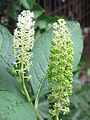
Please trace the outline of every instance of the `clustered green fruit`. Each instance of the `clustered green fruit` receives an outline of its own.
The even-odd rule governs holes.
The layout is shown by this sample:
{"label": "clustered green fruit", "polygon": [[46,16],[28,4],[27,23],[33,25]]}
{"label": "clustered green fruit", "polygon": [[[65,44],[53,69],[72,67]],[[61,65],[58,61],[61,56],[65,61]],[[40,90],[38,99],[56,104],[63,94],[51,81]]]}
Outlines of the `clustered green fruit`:
{"label": "clustered green fruit", "polygon": [[56,116],[56,119],[58,120],[59,114],[61,112],[65,113],[69,112],[69,107],[68,107],[70,103],[69,97],[72,93],[72,76],[73,76],[72,72],[74,57],[73,42],[72,44],[71,36],[70,32],[66,25],[66,23],[64,19],[60,19],[55,23],[53,25],[53,38],[51,42],[50,54],[49,58],[50,60],[48,66],[48,80],[50,85],[49,90],[50,88],[50,93],[48,98],[49,102],[49,103],[53,104],[53,106],[50,110],[50,112],[52,116]]}

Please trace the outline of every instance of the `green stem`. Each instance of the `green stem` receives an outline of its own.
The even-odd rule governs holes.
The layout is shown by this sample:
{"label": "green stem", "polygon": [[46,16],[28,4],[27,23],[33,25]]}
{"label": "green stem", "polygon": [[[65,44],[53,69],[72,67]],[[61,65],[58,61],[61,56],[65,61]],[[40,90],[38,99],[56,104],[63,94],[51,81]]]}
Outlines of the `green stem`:
{"label": "green stem", "polygon": [[35,108],[37,111],[38,105],[39,97],[42,87],[43,83],[45,79],[46,78],[43,78],[41,83],[39,87],[36,95],[35,104]]}
{"label": "green stem", "polygon": [[31,103],[31,99],[28,92],[26,87],[25,82],[23,79],[22,82],[23,90],[27,99],[29,103]]}
{"label": "green stem", "polygon": [[41,115],[40,115],[38,111],[37,112],[37,116],[39,120],[44,120]]}
{"label": "green stem", "polygon": [[57,112],[56,116],[56,120],[59,120],[59,114]]}
{"label": "green stem", "polygon": [[[23,58],[23,52],[22,51],[24,50],[20,51],[22,52],[21,59],[21,74],[22,86],[23,91],[29,103],[31,103],[31,99],[27,89],[25,84],[24,77],[24,71]],[[23,47],[21,48],[23,49]]]}
{"label": "green stem", "polygon": [[39,87],[36,95],[35,104],[35,109],[37,113],[37,116],[39,120],[44,120],[40,114],[37,109],[38,109],[39,96],[42,88],[43,83],[45,79],[46,78],[42,79],[42,81]]}

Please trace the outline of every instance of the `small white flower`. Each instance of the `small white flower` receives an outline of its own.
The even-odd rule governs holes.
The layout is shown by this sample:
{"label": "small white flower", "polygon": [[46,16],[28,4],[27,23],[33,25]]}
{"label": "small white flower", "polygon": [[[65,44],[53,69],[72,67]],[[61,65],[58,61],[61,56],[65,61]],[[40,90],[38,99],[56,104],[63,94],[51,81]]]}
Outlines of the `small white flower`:
{"label": "small white flower", "polygon": [[[17,27],[14,31],[14,36],[13,47],[13,51],[16,58],[16,65],[15,63],[16,67],[16,72],[17,70],[19,74],[20,71],[18,70],[18,66],[19,64],[19,68],[22,63],[24,68],[22,69],[28,71],[30,68],[32,64],[32,50],[34,42],[34,38],[35,32],[34,28],[35,24],[34,17],[34,13],[29,11],[30,10],[23,10],[19,16],[18,15],[18,20]],[[29,77],[30,79],[30,76]]]}

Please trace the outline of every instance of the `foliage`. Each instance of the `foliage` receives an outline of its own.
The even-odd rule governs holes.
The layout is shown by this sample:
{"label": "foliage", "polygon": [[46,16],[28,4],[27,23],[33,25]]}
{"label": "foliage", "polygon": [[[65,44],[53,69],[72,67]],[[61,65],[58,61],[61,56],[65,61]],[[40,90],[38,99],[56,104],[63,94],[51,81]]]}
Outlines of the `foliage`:
{"label": "foliage", "polygon": [[80,84],[82,83],[77,83],[78,84],[75,83],[73,84],[76,84],[77,88],[78,89],[74,91],[71,97],[71,103],[70,107],[71,109],[71,113],[68,115],[62,116],[63,119],[72,120],[89,120],[90,116],[90,96],[89,98],[90,94],[90,88],[89,90],[90,86],[90,82],[88,85],[87,83],[83,85]]}
{"label": "foliage", "polygon": [[[45,119],[50,120],[51,118],[48,112],[49,105],[46,99],[46,97],[48,94],[49,90],[48,88],[49,84],[47,80],[47,77],[45,77],[47,72],[49,58],[51,42],[52,38],[52,28],[51,28],[44,33],[37,39],[36,40],[33,49],[33,60],[32,58],[33,66],[30,72],[32,76],[32,80],[28,83],[28,87],[27,85],[29,91],[32,90],[32,93],[31,91],[33,98],[32,97],[33,104],[35,100],[35,111],[33,106],[27,102],[26,98],[22,93],[20,89],[20,87],[14,77],[13,77],[11,69],[12,69],[12,61],[15,61],[14,57],[12,53],[12,44],[13,38],[11,34],[9,33],[7,29],[2,26],[0,26],[0,98],[4,100],[0,103],[1,108],[0,106],[0,115],[1,119],[5,120],[6,118],[7,120],[12,119],[13,116],[16,119],[31,119],[35,120],[37,119],[36,116],[37,116],[41,119]],[[74,50],[76,54],[74,54],[74,58],[75,62],[74,64],[78,64],[81,56],[82,48],[82,39],[80,27],[78,23],[72,22],[67,22],[67,26],[68,26],[71,32],[74,46]],[[74,30],[72,26],[73,26],[78,30],[78,34],[77,39],[75,38],[76,34],[76,32],[73,32]],[[75,49],[77,44],[80,42],[81,43],[79,48],[77,49]],[[20,114],[23,112],[23,113],[21,116]],[[30,116],[30,114],[32,115],[34,116]],[[7,100],[8,98],[8,102]],[[35,112],[36,110],[36,114]]]}
{"label": "foliage", "polygon": [[14,58],[11,50],[12,49],[12,45],[11,47],[13,37],[12,36],[7,29],[0,25],[0,65],[4,65],[2,66],[9,69],[9,66],[10,68],[12,64],[11,64]]}
{"label": "foliage", "polygon": [[86,85],[82,85],[80,89],[76,91],[75,92],[72,96],[71,99],[73,106],[74,104],[75,110],[75,111],[72,116],[72,120],[89,120],[90,116],[90,100],[89,95],[90,97],[90,92],[89,87],[90,89],[90,84],[84,84]]}
{"label": "foliage", "polygon": [[0,65],[0,120],[12,120],[14,118],[15,120],[18,119],[22,120],[23,119],[25,120],[30,119],[37,120],[35,110],[33,106],[31,104],[27,103],[26,99],[25,98],[22,93],[21,94],[20,88],[14,77],[6,70],[8,69],[4,69],[3,66],[5,64],[1,64],[3,65]]}
{"label": "foliage", "polygon": [[[32,79],[30,82],[26,82],[27,88],[29,92],[32,97],[32,101],[34,105],[35,103],[35,107],[31,104],[32,103],[28,104],[26,97],[22,92],[19,85],[18,84],[15,77],[13,76],[12,69],[12,64],[15,60],[15,56],[12,53],[12,47],[13,37],[9,32],[7,29],[2,26],[0,26],[0,97],[2,101],[0,103],[0,113],[0,119],[6,120],[13,119],[21,119],[19,120],[26,119],[24,120],[31,119],[36,120],[38,115],[38,118],[42,120],[44,119],[51,120],[51,116],[49,114],[48,110],[50,106],[47,100],[47,97],[49,93],[49,84],[46,76],[48,67],[48,65],[50,50],[52,37],[52,23],[56,21],[61,16],[48,16],[45,14],[45,10],[40,7],[36,2],[36,0],[12,0],[11,2],[6,9],[3,9],[6,18],[8,22],[8,28],[10,28],[10,23],[16,23],[18,14],[24,9],[29,9],[34,12],[35,16],[36,25],[35,28],[36,29],[35,42],[33,49],[33,57],[32,61],[33,65],[30,71],[31,77],[32,75]],[[81,55],[82,51],[82,39],[81,30],[79,24],[76,22],[67,21],[67,25],[71,33],[74,46],[74,64],[73,71],[77,69],[76,68],[80,60]],[[11,32],[13,31],[14,25],[15,24],[11,25]],[[3,21],[2,23],[7,26]]]}

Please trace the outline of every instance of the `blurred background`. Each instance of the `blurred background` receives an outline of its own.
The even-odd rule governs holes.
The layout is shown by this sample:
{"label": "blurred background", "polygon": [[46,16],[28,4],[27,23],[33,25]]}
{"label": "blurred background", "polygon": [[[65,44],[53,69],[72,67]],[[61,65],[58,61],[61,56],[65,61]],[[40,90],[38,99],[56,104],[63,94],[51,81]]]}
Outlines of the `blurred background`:
{"label": "blurred background", "polygon": [[0,0],[0,24],[1,24],[8,28],[11,33],[13,34],[13,31],[16,26],[17,18],[17,17],[22,10],[27,9],[28,9],[34,12],[35,16],[36,24],[35,28],[36,30],[36,36],[34,37],[39,37],[41,33],[42,33],[50,27],[52,23],[56,21],[59,17],[64,18],[68,20],[78,21],[80,24],[82,31],[83,37],[84,47],[80,63],[77,68],[75,72],[74,70],[73,89],[73,93],[71,97],[71,106],[70,104],[71,111],[69,115],[65,115],[61,117],[65,120],[90,120],[90,0]]}

